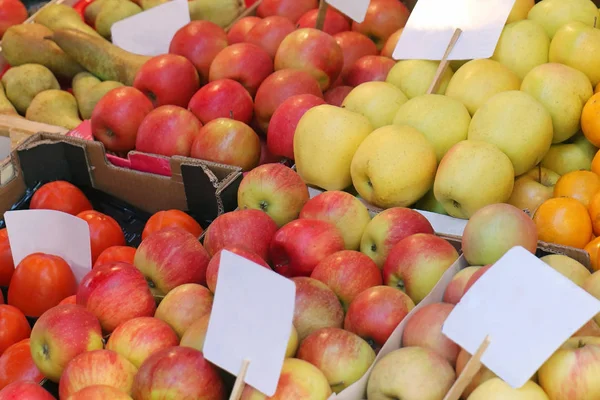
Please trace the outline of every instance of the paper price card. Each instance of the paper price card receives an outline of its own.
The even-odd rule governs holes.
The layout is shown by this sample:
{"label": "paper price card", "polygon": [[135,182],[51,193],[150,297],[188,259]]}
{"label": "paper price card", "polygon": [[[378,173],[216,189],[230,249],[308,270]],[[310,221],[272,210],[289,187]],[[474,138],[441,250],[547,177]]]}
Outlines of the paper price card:
{"label": "paper price card", "polygon": [[393,54],[395,60],[412,59],[442,60],[456,30],[461,28],[462,32],[448,57],[449,60],[463,60],[490,57],[493,53],[503,28],[516,0],[419,0],[416,4],[402,33]]}
{"label": "paper price card", "polygon": [[51,210],[23,210],[21,211],[9,211],[4,214],[14,265],[17,266],[24,258],[33,253],[40,252],[62,257],[71,267],[78,283],[92,269],[89,224],[84,220],[63,212]]}
{"label": "paper price card", "polygon": [[487,337],[490,343],[480,359],[483,364],[514,388],[522,387],[552,354],[572,335],[600,311],[600,302],[567,278],[521,247],[514,247],[489,269],[467,292],[445,321],[442,331],[445,335],[471,354],[475,354]]}
{"label": "paper price card", "polygon": [[370,0],[326,0],[327,3],[334,7],[339,11],[358,23],[362,23],[365,19],[370,2]]}
{"label": "paper price card", "polygon": [[[231,252],[222,251],[213,306],[203,349],[206,359],[234,375],[240,375],[244,382],[268,396],[272,396],[276,390],[292,325],[295,300],[295,286],[294,282]],[[248,365],[246,373],[240,373],[244,364]]]}

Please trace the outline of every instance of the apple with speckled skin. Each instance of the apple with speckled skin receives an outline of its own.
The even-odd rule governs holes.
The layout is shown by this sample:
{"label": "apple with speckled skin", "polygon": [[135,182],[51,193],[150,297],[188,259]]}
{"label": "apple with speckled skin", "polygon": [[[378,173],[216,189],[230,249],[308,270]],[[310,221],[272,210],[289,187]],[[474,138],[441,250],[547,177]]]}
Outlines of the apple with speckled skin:
{"label": "apple with speckled skin", "polygon": [[[331,35],[334,35],[340,32],[349,31],[351,27],[350,23],[347,17],[346,17],[338,11],[330,7],[328,7],[326,11],[323,27],[323,31]],[[303,14],[300,18],[297,23],[298,28],[315,28],[319,9],[313,9]]]}
{"label": "apple with speckled skin", "polygon": [[246,89],[238,82],[231,79],[221,79],[208,83],[197,91],[191,99],[188,105],[188,109],[204,124],[219,118],[230,118],[248,124],[252,121],[254,104],[252,98]]}
{"label": "apple with speckled skin", "polygon": [[245,41],[259,46],[265,50],[273,59],[280,44],[286,36],[295,30],[295,25],[287,18],[280,16],[269,16],[256,23],[245,35]]}
{"label": "apple with speckled skin", "polygon": [[345,77],[346,84],[355,87],[365,82],[378,81],[385,81],[389,72],[396,64],[394,60],[386,57],[375,55],[368,55],[358,59],[349,68]]}
{"label": "apple with speckled skin", "polygon": [[211,259],[208,265],[206,273],[207,286],[214,294],[217,286],[218,273],[220,264],[221,254],[223,250],[229,251],[235,254],[245,258],[265,268],[271,269],[271,267],[260,257],[255,253],[240,247],[230,246],[226,246],[226,247],[218,251]]}
{"label": "apple with speckled skin", "polygon": [[340,47],[342,49],[344,61],[342,70],[340,75],[345,81],[348,72],[357,60],[365,56],[374,56],[378,54],[377,48],[374,42],[366,36],[361,33],[350,31],[344,31],[346,32],[341,32],[333,36],[336,42]]}

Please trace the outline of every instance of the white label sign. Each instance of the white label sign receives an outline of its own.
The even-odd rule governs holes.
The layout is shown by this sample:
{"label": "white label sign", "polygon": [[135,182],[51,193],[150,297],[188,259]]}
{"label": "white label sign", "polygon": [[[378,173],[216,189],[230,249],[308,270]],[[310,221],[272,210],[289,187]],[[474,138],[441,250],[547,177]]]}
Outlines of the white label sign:
{"label": "white label sign", "polygon": [[370,0],[326,0],[327,3],[334,7],[339,11],[358,23],[362,23],[365,19],[370,2]]}
{"label": "white label sign", "polygon": [[416,5],[401,35],[393,54],[395,60],[412,59],[441,60],[456,29],[462,29],[462,33],[448,58],[450,60],[463,60],[490,57],[493,53],[503,28],[516,0],[419,0]]}
{"label": "white label sign", "polygon": [[295,300],[295,282],[231,252],[222,251],[214,300],[203,350],[207,360],[235,375],[239,373],[244,359],[250,362],[244,381],[267,396],[272,396],[276,391],[288,341],[291,333]]}
{"label": "white label sign", "polygon": [[0,160],[3,160],[10,155],[11,149],[11,141],[10,137],[2,136],[0,136]]}
{"label": "white label sign", "polygon": [[483,364],[514,388],[518,388],[525,384],[548,358],[573,334],[600,311],[600,302],[564,276],[521,247],[514,247],[489,269],[469,290],[445,321],[442,331],[445,335],[473,355],[486,337],[490,335],[490,343],[482,358]]}
{"label": "white label sign", "polygon": [[63,212],[51,210],[23,210],[19,211],[9,211],[4,214],[13,260],[15,267],[26,257],[32,253],[41,252],[61,257],[70,265],[78,283],[92,269],[91,258],[91,250],[89,225],[85,220]]}
{"label": "white label sign", "polygon": [[154,56],[168,53],[170,43],[173,37],[178,30],[190,22],[190,18],[187,0],[174,0],[152,8],[128,18],[122,20],[112,25],[111,30],[112,42],[123,49],[136,54],[150,56]]}

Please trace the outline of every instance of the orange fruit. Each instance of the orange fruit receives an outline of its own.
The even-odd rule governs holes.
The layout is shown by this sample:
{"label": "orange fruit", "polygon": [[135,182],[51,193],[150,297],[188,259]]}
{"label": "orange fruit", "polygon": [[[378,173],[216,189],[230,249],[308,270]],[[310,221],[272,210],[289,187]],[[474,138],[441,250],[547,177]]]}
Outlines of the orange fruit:
{"label": "orange fruit", "polygon": [[594,157],[592,161],[591,167],[591,171],[597,174],[598,175],[600,175],[600,150],[599,150]]}
{"label": "orange fruit", "polygon": [[587,208],[593,196],[600,191],[600,176],[590,171],[580,170],[570,172],[560,177],[556,183],[554,189],[554,197],[569,197],[578,200]]}
{"label": "orange fruit", "polygon": [[547,199],[536,211],[533,219],[537,227],[539,240],[562,245],[584,249],[592,234],[592,223],[587,208],[581,203],[573,198],[565,197]]}
{"label": "orange fruit", "polygon": [[600,260],[599,261],[600,245],[600,238],[595,238],[584,247],[584,250],[588,252],[590,256],[591,265],[594,271],[598,271],[600,265],[598,264]]}
{"label": "orange fruit", "polygon": [[586,138],[596,147],[600,147],[600,93],[596,93],[587,101],[582,111],[581,118],[581,128]]}
{"label": "orange fruit", "polygon": [[593,229],[594,239],[596,235],[600,235],[600,192],[597,192],[592,198],[588,206],[588,209],[592,224]]}

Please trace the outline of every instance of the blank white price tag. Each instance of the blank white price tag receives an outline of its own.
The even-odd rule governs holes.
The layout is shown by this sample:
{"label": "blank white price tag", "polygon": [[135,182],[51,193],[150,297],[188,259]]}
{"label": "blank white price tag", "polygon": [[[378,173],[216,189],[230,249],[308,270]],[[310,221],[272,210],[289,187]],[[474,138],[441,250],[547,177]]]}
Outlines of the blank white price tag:
{"label": "blank white price tag", "polygon": [[249,360],[249,366],[244,381],[267,396],[272,396],[276,390],[291,331],[295,300],[295,285],[292,281],[229,251],[222,251],[221,256],[216,291],[203,350],[207,360],[237,376],[244,361]]}
{"label": "blank white price tag", "polygon": [[10,137],[2,136],[0,136],[0,160],[3,160],[10,155],[11,149],[11,141]]}
{"label": "blank white price tag", "polygon": [[573,334],[600,311],[600,302],[567,278],[521,247],[514,247],[489,269],[467,292],[445,321],[442,331],[445,335],[471,354],[475,353],[488,334],[491,342],[481,359],[484,365],[514,388],[518,388],[525,384],[548,358]]}
{"label": "blank white price tag", "polygon": [[150,56],[154,56],[168,53],[170,43],[173,37],[178,30],[190,22],[190,18],[187,0],[174,0],[152,8],[130,17],[122,20],[112,25],[111,30],[112,42],[123,49],[136,54]]}
{"label": "blank white price tag", "polygon": [[395,60],[414,59],[441,60],[456,29],[462,29],[462,33],[448,58],[450,60],[463,60],[490,57],[493,53],[503,28],[516,0],[419,0],[416,4],[402,33],[393,54]]}
{"label": "blank white price tag", "polygon": [[51,210],[23,210],[19,211],[9,211],[4,214],[13,260],[15,267],[28,255],[38,252],[49,254],[61,257],[70,265],[78,283],[92,269],[91,258],[91,250],[89,225],[85,220],[63,212]]}
{"label": "blank white price tag", "polygon": [[365,19],[370,2],[370,0],[326,0],[327,3],[334,7],[339,11],[358,23],[362,23]]}

